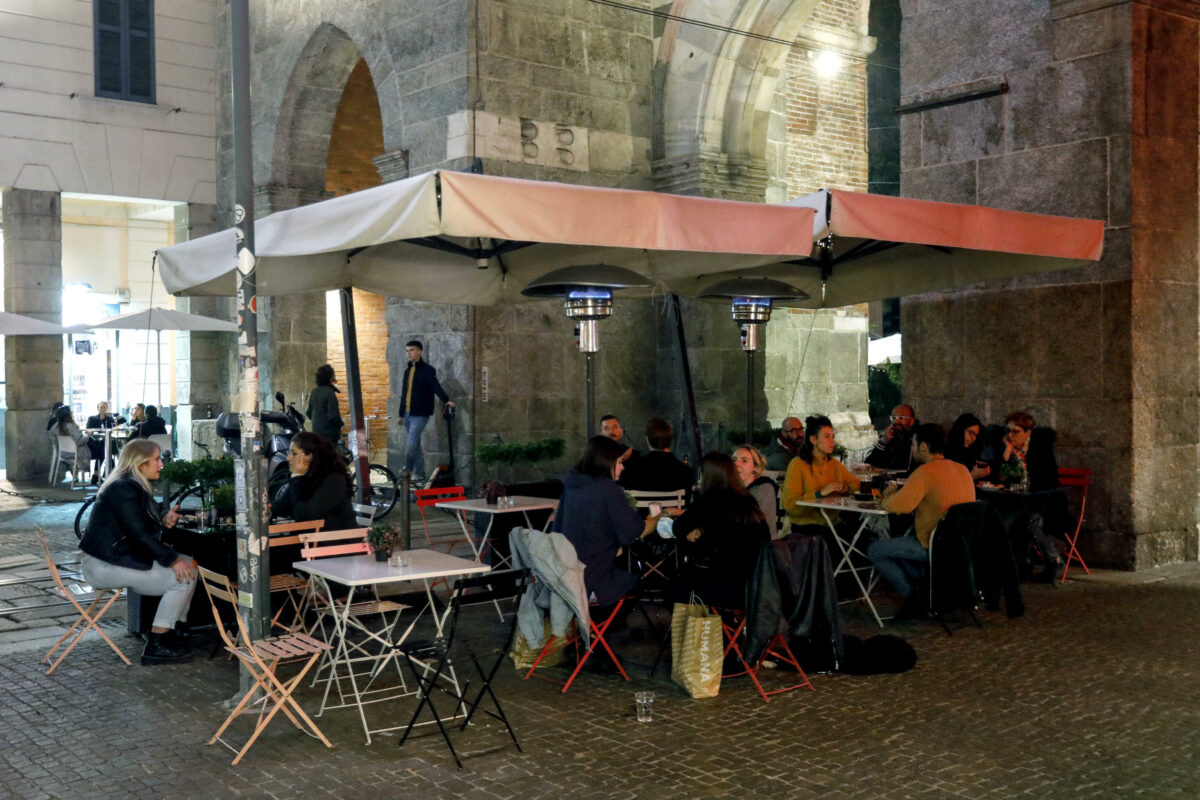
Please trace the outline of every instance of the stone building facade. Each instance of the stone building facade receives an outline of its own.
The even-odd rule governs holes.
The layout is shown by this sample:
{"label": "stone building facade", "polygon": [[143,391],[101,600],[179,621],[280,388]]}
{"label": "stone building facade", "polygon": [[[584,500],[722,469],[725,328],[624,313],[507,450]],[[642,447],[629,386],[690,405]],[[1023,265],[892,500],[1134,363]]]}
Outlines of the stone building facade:
{"label": "stone building facade", "polygon": [[1029,409],[1040,423],[1057,428],[1059,463],[1094,470],[1083,548],[1094,563],[1136,568],[1197,559],[1198,477],[1198,218],[1197,119],[1200,48],[1200,4],[1188,1],[1003,0],[999,3],[906,4],[902,32],[903,102],[924,102],[959,93],[1005,87],[1007,93],[902,116],[902,187],[905,195],[1107,220],[1105,251],[1101,262],[1085,268],[904,300],[904,392],[924,416],[948,419],[961,410],[973,410],[991,422],[1016,409]]}

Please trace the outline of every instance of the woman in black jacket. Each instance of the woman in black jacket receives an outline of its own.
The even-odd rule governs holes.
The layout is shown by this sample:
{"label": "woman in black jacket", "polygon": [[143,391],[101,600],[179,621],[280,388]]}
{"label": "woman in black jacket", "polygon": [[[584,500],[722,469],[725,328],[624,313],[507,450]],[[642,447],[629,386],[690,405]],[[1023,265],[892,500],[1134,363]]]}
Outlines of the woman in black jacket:
{"label": "woman in black jacket", "polygon": [[701,461],[701,489],[698,498],[674,520],[673,531],[685,556],[685,563],[681,575],[681,599],[694,592],[704,603],[727,609],[742,609],[745,603],[745,584],[755,567],[761,547],[770,541],[769,529],[757,501],[742,486],[732,459],[724,453],[710,452]]}
{"label": "woman in black jacket", "polygon": [[345,530],[359,527],[351,502],[353,485],[348,472],[329,441],[311,432],[300,432],[292,439],[288,457],[291,477],[277,492],[273,500],[272,511],[273,516],[289,517],[297,521],[324,520],[324,530]]}
{"label": "woman in black jacket", "polygon": [[984,443],[981,420],[972,413],[964,413],[958,417],[953,424],[947,437],[944,455],[947,459],[958,462],[966,467],[974,480],[981,480],[987,477],[992,468],[981,460]]}
{"label": "woman in black jacket", "polygon": [[96,588],[129,588],[143,595],[161,597],[141,660],[142,664],[183,663],[191,660],[191,652],[177,626],[186,619],[196,584],[195,562],[161,542],[163,529],[173,527],[179,519],[178,506],[163,514],[152,494],[149,482],[158,479],[163,463],[159,448],[150,441],[130,441],[123,450],[116,469],[100,489],[80,545],[83,576]]}

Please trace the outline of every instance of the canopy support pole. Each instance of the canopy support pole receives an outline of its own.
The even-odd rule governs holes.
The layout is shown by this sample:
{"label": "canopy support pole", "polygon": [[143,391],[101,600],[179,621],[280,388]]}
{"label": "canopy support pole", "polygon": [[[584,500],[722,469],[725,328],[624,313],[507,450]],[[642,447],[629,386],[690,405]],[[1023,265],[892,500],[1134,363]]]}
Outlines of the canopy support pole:
{"label": "canopy support pole", "polygon": [[672,294],[672,300],[676,322],[676,330],[682,366],[684,387],[693,436],[694,452],[694,458],[697,464],[702,454],[702,448],[700,431],[693,384],[684,330],[680,298],[677,294]]}
{"label": "canopy support pole", "polygon": [[[254,188],[252,166],[249,0],[229,0],[235,199],[234,211],[237,247],[238,370],[240,400],[241,456],[235,463],[238,555],[238,603],[246,612],[250,639],[257,640],[270,634],[269,564],[267,560],[266,465],[259,448],[262,436],[259,415],[259,361],[256,310],[256,265],[254,235]],[[248,672],[242,668],[240,681],[244,690],[251,685]]]}
{"label": "canopy support pole", "polygon": [[368,456],[369,448],[366,436],[363,410],[357,339],[352,288],[347,287],[339,290],[345,364],[345,377],[351,423],[351,452],[354,457],[354,468],[359,493],[354,502],[367,504],[370,493]]}

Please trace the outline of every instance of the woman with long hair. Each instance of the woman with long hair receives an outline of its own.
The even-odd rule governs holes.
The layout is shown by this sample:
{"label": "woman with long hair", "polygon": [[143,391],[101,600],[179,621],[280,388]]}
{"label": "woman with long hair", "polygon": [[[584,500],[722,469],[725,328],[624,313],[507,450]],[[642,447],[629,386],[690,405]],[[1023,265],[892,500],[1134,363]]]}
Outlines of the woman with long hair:
{"label": "woman with long hair", "polygon": [[778,524],[778,485],[770,478],[764,475],[767,463],[764,454],[752,445],[745,444],[738,447],[733,454],[733,460],[739,479],[751,496],[755,498],[764,516],[772,539],[779,537]]}
{"label": "woman with long hair", "polygon": [[617,482],[623,470],[627,448],[607,436],[595,436],[590,439],[579,463],[563,480],[563,492],[555,517],[554,530],[563,534],[575,547],[577,556],[585,566],[584,581],[589,601],[602,608],[610,606],[632,589],[636,581],[634,576],[616,563],[619,551],[654,530],[656,516],[643,520],[638,512],[631,506]]}
{"label": "woman with long hair", "polygon": [[[831,421],[825,416],[807,417],[805,424],[805,440],[796,458],[789,464],[782,492],[783,507],[791,522],[793,532],[828,535],[828,529],[821,509],[797,505],[797,501],[809,502],[831,496],[842,496],[859,491],[860,479],[854,475],[839,461],[832,457],[836,441]],[[836,511],[829,511],[830,518],[836,523],[839,517]]]}
{"label": "woman with long hair", "polygon": [[104,457],[103,442],[97,442],[79,428],[68,405],[62,405],[54,412],[57,416],[57,434],[71,438],[76,443],[76,453],[73,479],[79,480],[81,475],[91,468],[91,484],[98,484],[100,465]]}
{"label": "woman with long hair", "polygon": [[958,462],[967,468],[974,480],[981,480],[987,477],[991,470],[990,466],[983,462],[980,457],[982,453],[984,442],[982,435],[982,421],[972,413],[963,413],[955,421],[950,429],[944,454],[947,459]]}
{"label": "woman with long hair", "polygon": [[158,446],[148,440],[134,440],[126,444],[115,469],[100,489],[80,545],[83,576],[96,588],[127,587],[143,595],[161,597],[141,660],[142,664],[184,663],[192,659],[183,633],[176,628],[186,620],[196,582],[195,562],[161,542],[163,529],[172,527],[179,521],[178,506],[163,513],[153,496],[150,481],[158,479],[163,463]]}
{"label": "woman with long hair", "polygon": [[757,500],[746,491],[739,476],[733,459],[724,453],[711,452],[702,457],[700,494],[687,509],[675,519],[672,530],[684,553],[684,565],[680,577],[682,591],[676,593],[682,598],[694,593],[705,603],[724,608],[745,608],[745,583],[754,570],[759,551],[771,538],[766,520]]}
{"label": "woman with long hair", "polygon": [[272,515],[289,517],[297,521],[324,520],[324,530],[344,530],[358,527],[351,501],[353,490],[352,479],[330,441],[312,432],[300,432],[293,437],[288,456],[291,478],[279,488],[273,500]]}

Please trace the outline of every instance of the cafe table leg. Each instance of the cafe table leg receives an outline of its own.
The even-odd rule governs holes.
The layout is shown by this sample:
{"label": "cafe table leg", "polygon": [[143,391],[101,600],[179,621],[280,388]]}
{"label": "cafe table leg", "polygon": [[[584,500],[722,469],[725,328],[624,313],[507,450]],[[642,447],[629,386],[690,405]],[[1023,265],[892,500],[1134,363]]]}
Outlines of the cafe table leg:
{"label": "cafe table leg", "polygon": [[[477,547],[469,529],[465,511],[458,511],[456,515],[465,538],[472,551],[474,560],[478,563],[481,557],[481,547]],[[490,520],[493,515],[489,515]]]}
{"label": "cafe table leg", "polygon": [[860,568],[854,566],[851,560],[852,553],[857,552],[865,556],[863,552],[857,549],[856,544],[867,524],[867,515],[860,515],[862,519],[856,532],[849,542],[843,540],[825,509],[821,509],[821,513],[833,535],[834,540],[843,554],[834,572],[835,576],[844,572],[849,572],[860,590],[860,596],[871,612],[880,628],[885,626],[870,596],[870,590],[874,585],[873,578],[869,581],[869,585],[864,585],[859,575]]}

